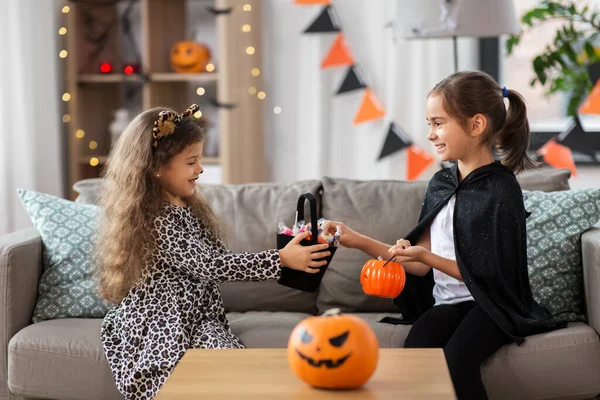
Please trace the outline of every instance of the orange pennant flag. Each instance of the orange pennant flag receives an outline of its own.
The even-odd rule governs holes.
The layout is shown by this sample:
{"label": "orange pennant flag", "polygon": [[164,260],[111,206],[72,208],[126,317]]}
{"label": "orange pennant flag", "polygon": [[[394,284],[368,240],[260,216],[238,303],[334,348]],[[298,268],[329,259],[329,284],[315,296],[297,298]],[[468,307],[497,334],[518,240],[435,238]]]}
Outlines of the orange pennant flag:
{"label": "orange pennant flag", "polygon": [[328,0],[295,0],[294,3],[294,4],[299,5],[330,5],[332,1]]}
{"label": "orange pennant flag", "polygon": [[337,37],[329,52],[325,58],[322,62],[321,67],[322,68],[341,66],[347,65],[349,66],[354,64],[354,60],[352,56],[349,48],[343,34],[339,33]]}
{"label": "orange pennant flag", "polygon": [[435,161],[434,157],[422,149],[415,145],[411,145],[407,150],[408,151],[407,162],[407,180],[411,181],[414,180]]}
{"label": "orange pennant flag", "polygon": [[600,81],[599,79],[585,101],[579,109],[579,114],[600,114]]}
{"label": "orange pennant flag", "polygon": [[538,154],[542,155],[545,163],[555,168],[562,168],[571,170],[571,172],[573,177],[577,176],[575,164],[573,158],[571,149],[558,143],[553,139],[551,139],[543,146],[538,150]]}
{"label": "orange pennant flag", "polygon": [[357,114],[356,115],[354,121],[354,126],[364,122],[380,118],[385,115],[385,111],[378,101],[371,89],[366,88],[363,98],[362,103]]}

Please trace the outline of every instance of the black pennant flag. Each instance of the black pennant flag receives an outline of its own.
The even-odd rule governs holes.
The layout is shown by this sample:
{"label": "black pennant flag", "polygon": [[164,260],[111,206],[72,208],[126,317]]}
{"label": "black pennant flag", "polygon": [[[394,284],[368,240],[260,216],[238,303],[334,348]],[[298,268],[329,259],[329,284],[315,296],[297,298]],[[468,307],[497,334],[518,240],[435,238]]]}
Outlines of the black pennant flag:
{"label": "black pennant flag", "polygon": [[593,85],[597,84],[596,83],[600,78],[600,62],[596,62],[587,66],[587,70]]}
{"label": "black pennant flag", "polygon": [[412,141],[406,132],[394,122],[391,122],[388,131],[385,141],[378,160],[380,160],[385,157],[412,145]]}
{"label": "black pennant flag", "polygon": [[326,6],[320,14],[304,32],[305,33],[337,32],[341,31],[340,30],[340,25],[334,12],[331,6]]}
{"label": "black pennant flag", "polygon": [[558,135],[557,141],[561,144],[568,147],[572,150],[589,156],[594,160],[598,161],[596,155],[596,153],[600,152],[600,131],[585,131],[578,117],[575,117],[573,122],[565,131]]}
{"label": "black pennant flag", "polygon": [[366,86],[364,79],[363,79],[359,69],[354,65],[349,67],[348,71],[344,80],[337,92],[339,94],[365,88]]}

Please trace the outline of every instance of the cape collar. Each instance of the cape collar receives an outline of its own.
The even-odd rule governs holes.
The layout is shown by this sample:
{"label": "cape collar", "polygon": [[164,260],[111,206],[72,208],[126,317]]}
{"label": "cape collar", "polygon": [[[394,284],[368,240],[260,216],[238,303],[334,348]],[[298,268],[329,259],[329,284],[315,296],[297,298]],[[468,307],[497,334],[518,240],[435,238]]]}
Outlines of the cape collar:
{"label": "cape collar", "polygon": [[485,177],[490,174],[495,173],[500,171],[505,172],[512,174],[512,171],[507,167],[503,165],[500,161],[497,160],[489,164],[479,167],[472,171],[464,178],[462,182],[459,179],[458,172],[458,163],[454,163],[450,168],[451,174],[455,185],[470,183],[474,181]]}

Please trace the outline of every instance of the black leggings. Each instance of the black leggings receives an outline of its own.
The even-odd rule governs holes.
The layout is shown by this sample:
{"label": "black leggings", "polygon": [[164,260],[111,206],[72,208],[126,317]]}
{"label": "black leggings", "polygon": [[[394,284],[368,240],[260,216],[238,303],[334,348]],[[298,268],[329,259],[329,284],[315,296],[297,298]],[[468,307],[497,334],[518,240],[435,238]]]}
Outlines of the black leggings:
{"label": "black leggings", "polygon": [[468,301],[459,304],[434,306],[421,316],[412,327],[405,342],[405,348],[443,348],[446,359],[456,394],[459,400],[472,399],[488,399],[481,377],[480,370],[481,363],[496,352],[503,345],[509,343],[510,339],[486,313],[473,301]]}

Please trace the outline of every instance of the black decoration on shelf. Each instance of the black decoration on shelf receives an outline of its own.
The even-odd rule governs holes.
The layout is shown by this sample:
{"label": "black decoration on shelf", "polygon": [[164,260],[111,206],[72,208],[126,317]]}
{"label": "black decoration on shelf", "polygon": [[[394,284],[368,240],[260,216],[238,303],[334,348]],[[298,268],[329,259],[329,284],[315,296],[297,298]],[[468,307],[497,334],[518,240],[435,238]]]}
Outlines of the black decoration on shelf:
{"label": "black decoration on shelf", "polygon": [[337,93],[338,94],[344,93],[365,88],[367,87],[360,71],[354,64],[353,66],[349,67],[348,71]]}
{"label": "black decoration on shelf", "polygon": [[210,99],[210,104],[218,108],[222,108],[226,109],[231,110],[237,107],[237,105],[233,104],[220,103],[217,99],[213,98]]}
{"label": "black decoration on shelf", "polygon": [[396,152],[406,148],[413,144],[410,138],[406,132],[398,125],[394,122],[391,122],[389,126],[388,132],[385,141],[378,159],[379,160]]}
{"label": "black decoration on shelf", "polygon": [[207,10],[208,11],[215,15],[225,15],[230,14],[233,10],[233,8],[231,7],[222,9],[218,9],[214,7],[211,6],[206,8]]}
{"label": "black decoration on shelf", "polygon": [[320,14],[304,32],[305,33],[312,33],[335,32],[340,32],[340,25],[333,9],[331,6],[325,6]]}

